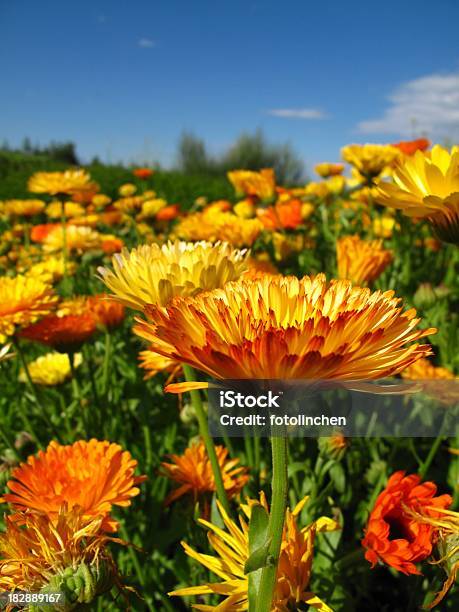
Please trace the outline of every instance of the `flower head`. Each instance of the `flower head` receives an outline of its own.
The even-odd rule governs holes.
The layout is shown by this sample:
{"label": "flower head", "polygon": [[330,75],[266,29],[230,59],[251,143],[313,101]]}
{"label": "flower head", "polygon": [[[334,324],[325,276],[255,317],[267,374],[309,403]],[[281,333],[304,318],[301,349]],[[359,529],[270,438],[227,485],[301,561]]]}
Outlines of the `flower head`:
{"label": "flower head", "polygon": [[52,440],[47,449],[29,457],[26,463],[22,463],[12,471],[11,478],[7,485],[11,492],[4,495],[2,499],[10,504],[17,513],[27,509],[42,512],[53,520],[57,518],[61,509],[64,505],[70,510],[78,506],[86,518],[104,516],[103,528],[111,530],[116,529],[117,523],[109,516],[114,505],[125,507],[130,505],[131,499],[140,493],[136,485],[144,481],[146,477],[134,475],[137,463],[128,451],[123,451],[118,444],[92,439],[88,441],[80,440],[71,445],[62,445]]}
{"label": "flower head", "polygon": [[323,274],[312,277],[268,277],[257,280],[242,280],[225,285],[222,289],[200,294],[191,298],[177,298],[165,309],[150,305],[145,310],[148,321],[138,320],[135,332],[156,344],[159,354],[185,362],[217,378],[238,379],[256,378],[261,379],[374,379],[398,373],[421,357],[430,353],[429,345],[407,344],[436,331],[415,329],[419,321],[413,308],[404,312],[392,291],[371,293],[369,289],[355,287],[348,281],[327,282]]}
{"label": "flower head", "polygon": [[418,151],[425,151],[431,144],[429,140],[425,138],[420,138],[415,140],[407,141],[401,141],[397,143],[392,144],[392,146],[400,150],[404,154],[410,156],[414,155]]}
{"label": "flower head", "polygon": [[[216,610],[248,610],[248,576],[244,571],[245,564],[249,557],[249,529],[247,521],[250,517],[253,506],[261,504],[267,510],[267,504],[264,495],[260,493],[260,502],[248,499],[246,504],[242,504],[238,524],[229,517],[218,502],[218,507],[225,526],[225,530],[201,518],[200,523],[209,529],[208,536],[209,542],[216,554],[212,556],[197,552],[186,543],[182,543],[187,554],[220,578],[221,582],[212,582],[199,586],[180,589],[168,594],[179,596],[189,596],[216,594],[226,598],[217,606],[209,606],[193,605],[195,609],[206,611]],[[317,533],[336,530],[340,528],[336,522],[326,517],[322,517],[303,528],[299,527],[297,518],[308,498],[304,498],[293,511],[287,510],[282,539],[281,549],[277,572],[277,578],[271,612],[287,612],[292,609],[297,609],[299,604],[306,604],[324,612],[332,611],[322,600],[309,590],[313,566],[314,545]]]}
{"label": "flower head", "polygon": [[414,156],[401,159],[394,169],[393,178],[393,183],[385,182],[379,182],[377,199],[382,204],[399,209],[407,216],[427,219],[439,238],[446,242],[459,243],[459,150],[456,146],[450,152],[439,145],[435,145],[429,155],[417,150]]}
{"label": "flower head", "polygon": [[45,209],[45,204],[42,200],[30,199],[24,199],[22,200],[16,199],[4,201],[4,212],[9,215],[14,216],[19,216],[30,217],[40,213]]}
{"label": "flower head", "polygon": [[62,215],[62,208],[64,208],[64,214],[66,218],[79,217],[85,214],[85,209],[82,205],[72,201],[68,201],[62,204],[60,201],[52,201],[46,208],[46,215],[51,219],[60,219]]}
{"label": "flower head", "polygon": [[421,478],[417,475],[405,476],[405,472],[399,471],[391,476],[384,491],[379,495],[369,518],[362,544],[366,550],[365,557],[373,566],[380,561],[406,574],[417,574],[421,573],[414,564],[425,559],[431,554],[435,539],[435,529],[430,525],[419,521],[411,515],[413,511],[424,513],[431,517],[438,516],[437,509],[448,508],[452,502],[452,498],[448,494],[435,497],[437,488],[433,482],[427,482],[421,483]]}
{"label": "flower head", "polygon": [[421,358],[401,372],[401,376],[406,379],[415,380],[451,380],[455,379],[454,373],[444,367],[435,366],[432,362],[425,358]]}
{"label": "flower head", "polygon": [[120,302],[133,309],[142,310],[146,304],[156,304],[165,305],[176,295],[188,296],[203,290],[208,290],[223,286],[227,282],[237,279],[246,269],[246,259],[248,255],[245,251],[234,250],[227,244],[213,244],[202,242],[194,244],[176,241],[160,246],[156,244],[140,246],[129,252],[125,250],[113,258],[113,271],[106,268],[99,268],[99,273],[102,280]]}
{"label": "flower head", "polygon": [[19,275],[13,278],[4,276],[0,278],[0,342],[4,342],[7,337],[14,334],[17,326],[24,326],[34,322],[41,317],[51,312],[57,302],[57,298],[54,294],[51,285],[40,278],[36,278],[23,275]]}
{"label": "flower head", "polygon": [[125,183],[119,187],[118,191],[121,197],[129,197],[133,195],[134,195],[137,190],[137,188],[135,184],[131,183]]}
{"label": "flower head", "polygon": [[265,228],[273,230],[278,229],[296,229],[303,221],[303,204],[299,199],[293,198],[286,201],[279,200],[275,205],[270,207],[257,209],[257,216],[263,224]]}
{"label": "flower head", "polygon": [[143,167],[141,168],[137,168],[133,170],[133,174],[138,178],[143,179],[147,179],[152,176],[152,175],[154,171],[149,168]]}
{"label": "flower head", "polygon": [[364,241],[358,235],[341,237],[337,242],[337,252],[338,274],[339,278],[344,279],[349,279],[354,283],[359,285],[372,282],[378,278],[393,259],[393,252],[383,248],[382,240]]}
{"label": "flower head", "polygon": [[88,297],[87,302],[88,308],[95,316],[97,323],[108,329],[112,329],[118,327],[123,321],[125,317],[125,309],[123,304],[111,300],[109,295],[103,293],[97,295]]}
{"label": "flower head", "polygon": [[[188,447],[182,455],[173,454],[168,457],[169,461],[161,463],[162,474],[180,485],[170,493],[164,503],[168,505],[182,496],[191,493],[195,502],[206,493],[212,493],[216,491],[214,476],[204,443],[201,441]],[[222,476],[225,490],[229,498],[238,494],[247,483],[249,479],[247,468],[239,465],[239,459],[228,459],[228,449],[223,446],[215,446],[216,453]]]}
{"label": "flower head", "polygon": [[[62,352],[74,352],[80,348],[82,344],[91,338],[97,330],[97,318],[84,300],[81,300],[77,303],[72,300],[68,302],[64,302],[60,307],[62,309],[57,313],[48,315],[39,321],[23,329],[20,336],[29,340],[50,346]],[[76,304],[77,308],[73,308]]]}
{"label": "flower head", "polygon": [[390,145],[370,144],[350,144],[341,149],[342,158],[356,168],[361,175],[366,178],[373,178],[377,176],[388,166],[394,163],[400,154],[399,150]]}
{"label": "flower head", "polygon": [[262,200],[270,200],[275,194],[275,177],[274,170],[270,168],[266,168],[259,171],[241,170],[235,170],[227,173],[228,178],[232,184],[238,196],[255,196]]}
{"label": "flower head", "polygon": [[344,169],[344,164],[340,163],[329,163],[323,162],[325,163],[320,163],[316,165],[314,169],[319,176],[326,178],[333,176],[341,175]]}
{"label": "flower head", "polygon": [[59,251],[63,249],[65,244],[69,252],[74,251],[81,253],[93,249],[100,248],[101,239],[98,232],[89,227],[72,225],[68,224],[66,227],[64,240],[64,232],[61,225],[55,227],[43,238],[43,247],[44,251],[49,253]]}
{"label": "flower head", "polygon": [[146,371],[144,378],[146,380],[151,378],[160,372],[166,372],[170,373],[170,378],[172,378],[181,370],[181,365],[177,360],[168,358],[161,355],[155,351],[153,345],[151,347],[139,352],[139,367]]}
{"label": "flower head", "polygon": [[85,170],[67,170],[63,172],[37,172],[31,176],[28,182],[28,191],[35,193],[46,193],[51,195],[64,194],[72,195],[79,192],[89,190],[94,191],[94,183],[92,183],[90,175]]}
{"label": "flower head", "polygon": [[[61,384],[71,377],[71,369],[69,355],[56,352],[40,356],[36,359],[28,364],[28,368],[30,376],[34,384],[49,386],[53,386]],[[80,353],[74,354],[74,367],[78,367],[82,362],[82,357]],[[20,382],[27,382],[27,378],[24,370],[21,370],[19,376]]]}
{"label": "flower head", "polygon": [[174,234],[180,238],[187,240],[204,240],[212,242],[224,241],[236,247],[251,246],[258,237],[263,229],[263,225],[259,219],[246,219],[230,212],[209,206],[204,211],[191,214],[181,219],[174,229]]}

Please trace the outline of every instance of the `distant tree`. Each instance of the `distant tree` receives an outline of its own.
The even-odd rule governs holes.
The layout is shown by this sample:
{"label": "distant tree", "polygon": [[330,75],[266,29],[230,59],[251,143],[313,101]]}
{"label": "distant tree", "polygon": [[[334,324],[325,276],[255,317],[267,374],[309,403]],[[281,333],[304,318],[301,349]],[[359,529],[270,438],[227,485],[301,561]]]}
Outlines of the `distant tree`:
{"label": "distant tree", "polygon": [[209,159],[204,141],[193,134],[188,132],[184,132],[179,139],[177,158],[178,168],[183,172],[187,174],[194,174],[209,173],[212,164],[210,159]]}

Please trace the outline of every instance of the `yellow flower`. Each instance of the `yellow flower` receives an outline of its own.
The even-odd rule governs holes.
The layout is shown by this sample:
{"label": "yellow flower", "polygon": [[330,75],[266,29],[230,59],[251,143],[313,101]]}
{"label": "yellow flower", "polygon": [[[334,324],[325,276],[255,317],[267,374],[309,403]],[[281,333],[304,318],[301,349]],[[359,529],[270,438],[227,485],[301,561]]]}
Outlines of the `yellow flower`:
{"label": "yellow flower", "polygon": [[392,251],[384,249],[381,240],[366,241],[361,239],[358,235],[341,237],[337,242],[337,253],[338,275],[340,279],[347,279],[358,285],[369,283],[375,280],[381,275],[384,270],[393,260],[393,255]]}
{"label": "yellow flower", "polygon": [[56,282],[62,279],[64,275],[64,269],[68,275],[74,274],[76,270],[76,264],[73,262],[67,262],[65,266],[63,258],[50,256],[42,261],[32,265],[27,272],[27,276],[34,277],[41,277],[49,283]]}
{"label": "yellow flower", "polygon": [[333,176],[342,174],[345,166],[341,163],[331,163],[323,162],[325,163],[320,163],[315,166],[315,170],[318,175],[324,178],[327,178]]}
{"label": "yellow flower", "polygon": [[[356,287],[344,280],[327,282],[323,273],[313,277],[267,277],[257,280],[241,280],[226,284],[223,288],[199,294],[189,298],[176,298],[171,306],[164,308],[148,304],[144,311],[148,321],[138,319],[134,331],[154,344],[159,354],[185,362],[217,379],[375,379],[396,374],[421,357],[431,353],[430,345],[408,344],[435,332],[435,329],[417,330],[418,319],[414,308],[404,312],[393,291],[382,292]],[[179,384],[169,390],[181,391]]]}
{"label": "yellow flower", "polygon": [[305,194],[311,196],[322,198],[326,197],[330,192],[329,187],[326,182],[317,182],[311,181],[306,185],[305,190]]}
{"label": "yellow flower", "polygon": [[94,183],[91,183],[90,175],[85,170],[67,170],[63,172],[37,172],[31,176],[28,182],[28,191],[35,193],[46,193],[52,195],[63,194],[67,194],[71,195],[80,192],[94,189]]}
{"label": "yellow flower", "polygon": [[95,194],[92,199],[92,204],[97,207],[104,207],[111,203],[111,198],[108,196],[104,194]]}
{"label": "yellow flower", "polygon": [[118,190],[119,194],[123,197],[129,197],[135,194],[135,193],[137,189],[136,185],[135,185],[131,183],[128,183],[121,185]]}
{"label": "yellow flower", "polygon": [[43,201],[34,199],[24,200],[15,199],[4,201],[4,207],[3,209],[6,214],[13,216],[24,216],[29,217],[43,212],[45,205]]}
{"label": "yellow flower", "polygon": [[150,347],[149,349],[144,350],[139,353],[139,366],[146,371],[144,378],[146,380],[152,378],[160,372],[169,372],[171,375],[169,380],[175,377],[181,369],[181,364],[176,360],[167,358],[160,355],[154,351],[154,347]]}
{"label": "yellow flower", "polygon": [[14,334],[16,326],[28,325],[43,316],[51,312],[57,301],[57,297],[53,293],[52,287],[40,278],[36,278],[19,275],[13,278],[7,277],[0,277],[0,342],[4,342],[7,337]]}
{"label": "yellow flower", "polygon": [[101,267],[98,270],[101,279],[114,294],[114,297],[127,306],[136,310],[142,310],[148,304],[159,304],[163,306],[169,303],[172,298],[178,295],[185,296],[193,295],[200,291],[214,289],[240,277],[247,267],[246,260],[249,254],[245,251],[234,250],[226,243],[211,244],[205,242],[191,243],[175,241],[160,246],[156,244],[141,246],[130,251],[124,250],[112,258],[113,270]]}
{"label": "yellow flower", "polygon": [[[226,598],[217,606],[193,605],[195,609],[210,612],[211,610],[244,611],[248,610],[248,575],[244,573],[244,566],[249,557],[249,531],[247,519],[250,519],[252,508],[260,503],[267,510],[267,504],[264,495],[260,493],[260,502],[248,499],[246,504],[242,504],[238,524],[231,519],[217,501],[218,508],[226,529],[221,528],[201,518],[199,522],[209,529],[208,540],[215,552],[215,556],[199,553],[184,542],[182,544],[187,554],[220,578],[221,582],[210,582],[204,585],[185,588],[170,592],[169,596],[192,596],[216,594]],[[326,517],[322,517],[303,528],[298,527],[298,517],[308,498],[304,498],[292,511],[287,510],[283,533],[276,583],[271,612],[286,612],[297,609],[299,605],[305,604],[323,612],[332,612],[330,608],[316,595],[309,590],[312,572],[315,540],[317,533],[339,530],[339,525],[334,521]]]}
{"label": "yellow flower", "polygon": [[187,240],[205,240],[211,242],[223,241],[231,244],[236,247],[251,246],[258,237],[263,229],[263,225],[259,219],[245,219],[229,212],[223,212],[216,208],[208,207],[206,210],[192,214],[182,219],[177,225],[174,230],[175,235],[180,238]]}
{"label": "yellow flower", "polygon": [[[61,384],[71,376],[71,369],[68,354],[55,352],[43,355],[28,364],[28,369],[32,380],[35,384],[47,386],[53,386]],[[74,366],[77,367],[82,364],[82,355],[78,353],[74,355]],[[25,372],[22,368],[18,377],[20,382],[28,382]]]}
{"label": "yellow flower", "polygon": [[455,376],[448,368],[434,366],[428,359],[422,358],[405,369],[401,374],[402,378],[414,380],[454,380]]}
{"label": "yellow flower", "polygon": [[141,217],[146,218],[155,217],[157,213],[167,205],[167,201],[161,198],[157,198],[155,199],[150,199],[143,202],[141,212]]}
{"label": "yellow flower", "polygon": [[233,208],[235,214],[239,217],[246,219],[252,219],[255,215],[255,207],[253,203],[250,199],[244,199],[235,204]]}
{"label": "yellow flower", "polygon": [[[76,217],[84,215],[85,211],[84,207],[82,205],[72,201],[67,201],[64,205],[64,213],[67,218]],[[54,219],[61,218],[62,214],[62,206],[61,202],[57,201],[52,201],[46,208],[46,215],[50,218]]]}
{"label": "yellow flower", "polygon": [[276,184],[275,179],[274,170],[270,168],[266,168],[259,171],[241,170],[235,170],[227,173],[228,178],[232,184],[238,196],[255,196],[262,200],[268,200],[274,197]]}
{"label": "yellow flower", "polygon": [[[88,250],[100,248],[101,244],[101,237],[99,233],[91,228],[86,226],[66,225],[66,244],[68,251],[84,252]],[[47,234],[43,241],[43,250],[48,253],[62,250],[64,245],[64,234],[61,226],[58,226]]]}
{"label": "yellow flower", "polygon": [[373,231],[375,235],[380,238],[389,238],[392,236],[394,228],[399,226],[398,225],[393,217],[388,215],[384,215],[380,217],[373,220]]}
{"label": "yellow flower", "polygon": [[125,213],[129,213],[136,210],[141,208],[144,202],[143,196],[127,196],[121,198],[117,200],[113,203],[114,208],[120,211]]}
{"label": "yellow flower", "polygon": [[341,151],[342,158],[356,168],[361,175],[366,178],[373,178],[377,176],[388,166],[394,163],[400,156],[400,152],[394,147],[390,145],[370,144],[353,144],[343,147]]}
{"label": "yellow flower", "polygon": [[281,232],[273,232],[272,237],[272,242],[274,249],[274,256],[277,261],[282,261],[287,259],[291,255],[312,247],[311,239],[307,237],[304,233],[296,234],[288,234]]}
{"label": "yellow flower", "polygon": [[383,204],[400,209],[404,215],[411,217],[424,218],[428,220],[439,238],[446,242],[459,243],[459,148],[453,147],[450,152],[437,144],[428,155],[418,150],[414,156],[401,158],[393,173],[393,183],[383,182],[378,185],[378,201]]}

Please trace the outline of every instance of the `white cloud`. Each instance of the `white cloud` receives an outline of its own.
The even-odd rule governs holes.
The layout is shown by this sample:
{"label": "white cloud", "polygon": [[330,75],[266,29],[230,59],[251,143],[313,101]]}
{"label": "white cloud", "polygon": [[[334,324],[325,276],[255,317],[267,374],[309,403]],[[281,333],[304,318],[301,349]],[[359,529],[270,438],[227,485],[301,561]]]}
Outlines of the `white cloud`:
{"label": "white cloud", "polygon": [[430,137],[441,135],[450,135],[452,130],[459,129],[459,72],[447,74],[435,73],[401,84],[388,98],[390,105],[379,118],[359,122],[358,130],[365,133],[396,134],[407,136],[426,132]]}
{"label": "white cloud", "polygon": [[285,108],[287,109],[274,109],[267,111],[268,114],[276,117],[298,119],[313,120],[324,119],[328,116],[320,109],[309,108],[291,109]]}
{"label": "white cloud", "polygon": [[152,48],[156,46],[156,42],[149,38],[143,37],[138,40],[138,46],[142,48]]}

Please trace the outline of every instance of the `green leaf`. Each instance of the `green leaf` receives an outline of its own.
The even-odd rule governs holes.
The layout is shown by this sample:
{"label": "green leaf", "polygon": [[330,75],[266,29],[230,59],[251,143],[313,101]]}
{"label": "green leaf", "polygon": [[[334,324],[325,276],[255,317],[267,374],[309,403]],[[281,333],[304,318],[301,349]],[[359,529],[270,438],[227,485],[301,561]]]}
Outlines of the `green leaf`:
{"label": "green leaf", "polygon": [[244,567],[244,571],[248,576],[248,590],[249,610],[255,610],[257,599],[257,595],[261,578],[262,568],[267,564],[269,546],[271,541],[268,537],[268,531],[269,515],[265,508],[260,504],[255,504],[251,510],[251,516],[249,524],[249,557]]}

